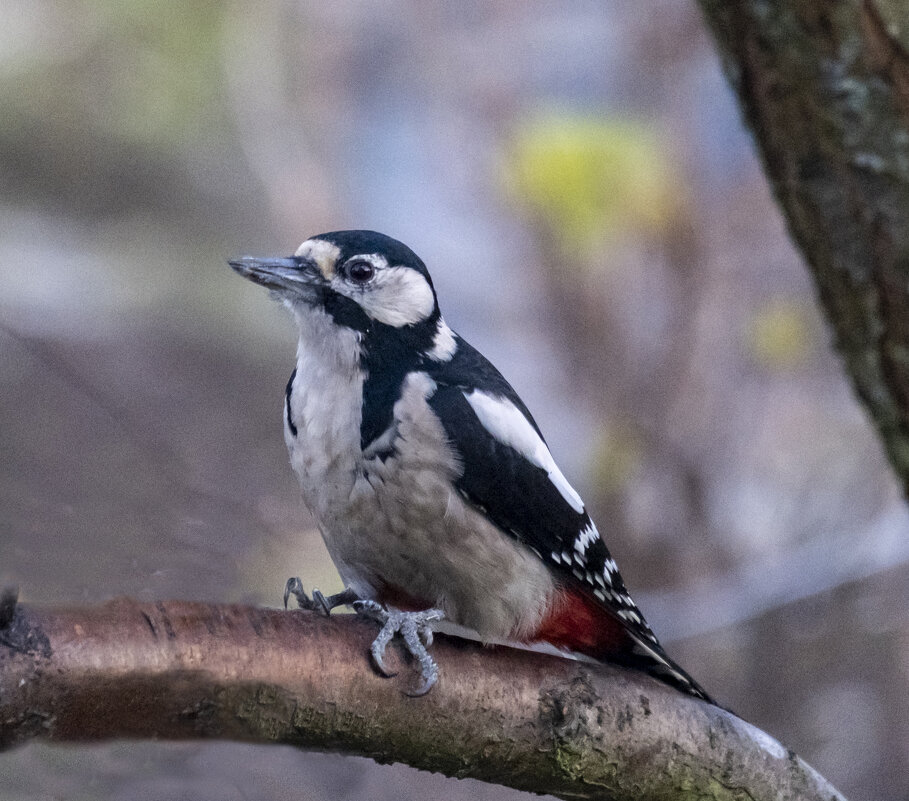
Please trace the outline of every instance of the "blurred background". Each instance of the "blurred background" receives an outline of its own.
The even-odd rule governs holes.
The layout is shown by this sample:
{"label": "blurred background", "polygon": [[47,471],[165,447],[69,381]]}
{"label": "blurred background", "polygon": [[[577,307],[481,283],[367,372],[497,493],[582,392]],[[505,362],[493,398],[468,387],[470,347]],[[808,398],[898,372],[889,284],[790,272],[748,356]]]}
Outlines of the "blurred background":
{"label": "blurred background", "polygon": [[[308,235],[337,228],[376,228],[410,244],[431,269],[448,322],[497,364],[531,407],[566,475],[587,499],[637,601],[670,652],[720,700],[798,752],[852,799],[905,799],[909,793],[909,519],[874,433],[845,379],[806,270],[793,251],[693,0],[654,0],[643,15],[635,2],[467,0],[458,3],[126,0],[0,0],[0,572],[19,581],[29,603],[87,603],[120,595],[278,604],[288,574],[328,591],[341,586],[298,495],[282,441],[281,407],[295,348],[293,325],[279,306],[228,270],[226,256],[288,254]],[[530,799],[525,794],[345,757],[235,744],[117,743],[75,747],[31,745],[0,756],[0,797],[7,799]]]}

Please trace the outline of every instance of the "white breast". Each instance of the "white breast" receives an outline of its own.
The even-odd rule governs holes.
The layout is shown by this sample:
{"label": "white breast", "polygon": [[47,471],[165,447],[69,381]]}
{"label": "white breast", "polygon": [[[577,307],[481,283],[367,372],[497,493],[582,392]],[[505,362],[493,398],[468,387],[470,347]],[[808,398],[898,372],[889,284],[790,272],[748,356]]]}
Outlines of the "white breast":
{"label": "white breast", "polygon": [[329,315],[319,310],[295,311],[301,334],[297,357],[296,375],[289,401],[291,417],[298,433],[293,436],[285,419],[284,432],[292,466],[299,478],[305,502],[322,526],[331,523],[346,504],[353,486],[360,450],[360,425],[364,375],[359,365],[359,335],[354,331],[336,326]]}
{"label": "white breast", "polygon": [[423,372],[409,375],[393,411],[393,427],[379,438],[395,445],[393,456],[373,456],[379,449],[360,450],[360,432],[363,374],[352,354],[359,352],[355,333],[342,331],[342,342],[321,349],[316,343],[327,344],[324,334],[339,335],[310,321],[301,340],[296,379],[290,401],[297,437],[284,428],[293,467],[298,474],[307,504],[316,517],[330,553],[346,585],[363,597],[374,597],[390,587],[444,609],[449,618],[492,638],[517,637],[533,628],[545,613],[554,591],[552,579],[541,560],[497,528],[462,499],[453,485],[461,468],[442,427],[425,400],[435,391],[435,384]]}

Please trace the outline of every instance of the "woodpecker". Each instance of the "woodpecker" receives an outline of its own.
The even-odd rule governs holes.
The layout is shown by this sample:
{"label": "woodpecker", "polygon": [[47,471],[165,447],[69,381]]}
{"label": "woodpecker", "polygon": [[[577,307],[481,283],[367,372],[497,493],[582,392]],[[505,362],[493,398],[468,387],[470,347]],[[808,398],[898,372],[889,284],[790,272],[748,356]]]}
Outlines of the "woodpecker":
{"label": "woodpecker", "polygon": [[283,409],[285,441],[306,502],[347,589],[327,599],[316,591],[310,600],[298,579],[289,579],[284,596],[294,595],[303,607],[325,611],[346,603],[384,624],[372,648],[374,662],[384,674],[384,647],[398,631],[421,666],[423,694],[435,683],[439,671],[425,647],[431,643],[433,624],[444,617],[487,639],[549,644],[564,651],[641,670],[690,695],[713,703],[705,691],[666,653],[626,589],[615,562],[579,496],[558,467],[532,414],[498,370],[444,322],[428,269],[405,244],[375,231],[354,230],[325,233],[305,240],[291,258],[239,258],[228,262],[239,274],[267,288],[290,310],[300,330],[296,364],[286,388]]}

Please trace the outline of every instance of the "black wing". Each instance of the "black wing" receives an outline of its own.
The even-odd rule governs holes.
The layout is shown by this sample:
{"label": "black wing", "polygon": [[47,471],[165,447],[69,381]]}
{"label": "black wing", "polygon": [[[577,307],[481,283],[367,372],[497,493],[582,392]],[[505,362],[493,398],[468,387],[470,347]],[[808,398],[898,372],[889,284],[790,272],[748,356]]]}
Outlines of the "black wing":
{"label": "black wing", "polygon": [[[455,485],[464,498],[500,528],[523,543],[568,583],[579,587],[592,596],[625,628],[634,644],[629,654],[616,654],[616,660],[651,673],[687,693],[713,702],[703,689],[667,655],[627,591],[615,563],[579,498],[556,468],[557,476],[538,463],[543,460],[533,454],[535,436],[550,455],[537,425],[519,397],[493,365],[460,338],[456,354],[450,362],[424,367],[438,385],[428,402],[441,421],[449,441],[464,467]],[[483,393],[487,407],[501,413],[489,429],[478,414],[474,392]],[[509,422],[520,428],[519,414],[529,426],[522,437],[508,437]]]}
{"label": "black wing", "polygon": [[530,425],[544,448],[545,442],[536,423],[515,391],[488,360],[459,337],[457,352],[450,362],[432,366],[428,371],[439,387],[428,402],[442,422],[449,440],[465,467],[456,483],[461,494],[502,529],[526,545],[571,583],[579,583],[636,634],[656,644],[653,633],[627,592],[615,562],[579,499],[573,503],[546,469],[533,462],[526,453],[500,439],[483,424],[466,396],[476,390],[501,401],[504,414],[520,414]]}

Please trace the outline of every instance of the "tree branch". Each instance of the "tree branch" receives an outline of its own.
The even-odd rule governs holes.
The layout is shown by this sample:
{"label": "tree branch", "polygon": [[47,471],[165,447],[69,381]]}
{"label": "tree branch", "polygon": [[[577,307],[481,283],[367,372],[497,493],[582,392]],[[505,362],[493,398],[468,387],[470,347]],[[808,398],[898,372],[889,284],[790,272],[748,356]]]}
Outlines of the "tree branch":
{"label": "tree branch", "polygon": [[909,14],[901,4],[877,0],[699,0],[721,52],[725,72],[736,91],[793,236],[810,265],[824,307],[854,385],[877,426],[898,476],[909,495],[909,53]]}
{"label": "tree branch", "polygon": [[442,668],[442,679],[427,697],[411,698],[402,692],[415,677],[410,666],[403,666],[399,679],[385,680],[369,670],[366,651],[376,629],[367,621],[344,615],[327,619],[305,612],[180,602],[142,603],[123,598],[92,608],[47,610],[12,605],[8,595],[0,604],[0,749],[34,738],[58,741],[100,740],[121,737],[176,739],[208,738],[277,743],[369,756],[381,762],[395,761],[456,777],[470,777],[567,798],[640,799],[842,799],[824,779],[767,735],[725,711],[690,698],[637,673],[502,647],[491,649],[455,638],[440,636],[433,650]]}

